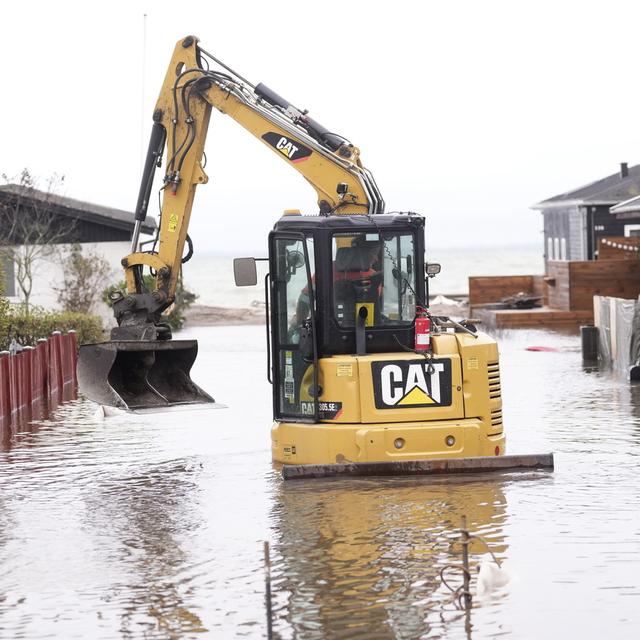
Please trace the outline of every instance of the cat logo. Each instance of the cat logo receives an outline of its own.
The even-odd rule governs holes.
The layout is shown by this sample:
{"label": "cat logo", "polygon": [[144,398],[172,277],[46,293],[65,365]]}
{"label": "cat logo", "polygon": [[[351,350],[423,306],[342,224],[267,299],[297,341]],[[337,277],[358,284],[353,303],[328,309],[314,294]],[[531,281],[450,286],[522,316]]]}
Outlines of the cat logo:
{"label": "cat logo", "polygon": [[268,132],[262,136],[262,139],[281,153],[289,160],[294,163],[302,162],[308,159],[312,152],[309,148],[296,141],[291,140],[285,136],[274,132]]}
{"label": "cat logo", "polygon": [[402,361],[372,362],[372,368],[375,404],[377,409],[404,408],[410,408],[432,406],[450,406],[452,401],[451,390],[451,363],[449,359],[434,359],[430,361],[424,359],[417,361]]}

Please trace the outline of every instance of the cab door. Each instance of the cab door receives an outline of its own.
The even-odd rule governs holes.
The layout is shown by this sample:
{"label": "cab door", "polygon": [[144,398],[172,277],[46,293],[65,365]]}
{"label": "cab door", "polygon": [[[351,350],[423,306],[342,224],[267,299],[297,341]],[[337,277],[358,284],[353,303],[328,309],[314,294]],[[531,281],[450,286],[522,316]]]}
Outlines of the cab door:
{"label": "cab door", "polygon": [[272,232],[269,237],[269,251],[271,290],[271,325],[273,394],[274,416],[276,420],[299,422],[317,422],[319,418],[317,393],[318,385],[316,328],[315,324],[314,259],[313,238],[300,233],[292,232]]}

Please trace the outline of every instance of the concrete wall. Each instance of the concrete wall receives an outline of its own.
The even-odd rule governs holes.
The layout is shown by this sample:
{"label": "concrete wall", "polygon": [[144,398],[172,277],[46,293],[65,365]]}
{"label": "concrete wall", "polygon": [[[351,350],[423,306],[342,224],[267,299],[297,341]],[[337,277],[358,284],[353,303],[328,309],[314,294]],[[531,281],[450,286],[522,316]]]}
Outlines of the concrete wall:
{"label": "concrete wall", "polygon": [[[53,287],[61,287],[63,282],[63,265],[72,245],[55,245],[51,254],[37,263],[34,270],[34,282],[30,303],[52,310],[61,308],[58,302],[58,295]],[[130,242],[115,241],[110,242],[84,243],[80,244],[84,252],[92,251],[102,256],[108,263],[110,267],[103,277],[105,289],[109,284],[118,282],[124,278],[123,270],[120,264],[121,259],[130,253]],[[100,300],[92,311],[103,319],[104,326],[109,327],[114,325],[111,309]],[[8,298],[11,302],[18,303],[22,301],[20,290],[16,282],[15,291],[16,295]]]}

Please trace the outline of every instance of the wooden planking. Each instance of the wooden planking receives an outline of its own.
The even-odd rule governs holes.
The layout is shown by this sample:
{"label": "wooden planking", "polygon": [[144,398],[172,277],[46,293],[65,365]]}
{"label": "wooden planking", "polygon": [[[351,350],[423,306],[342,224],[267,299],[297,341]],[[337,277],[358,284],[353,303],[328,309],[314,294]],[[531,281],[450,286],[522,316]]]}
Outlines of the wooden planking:
{"label": "wooden planking", "polygon": [[569,310],[570,306],[569,279],[569,261],[548,261],[547,266],[547,272],[548,304],[550,308]]}
{"label": "wooden planking", "polygon": [[640,293],[640,261],[622,260],[604,260],[570,263],[570,309],[593,309],[593,296],[598,295],[622,298],[635,299]]}
{"label": "wooden planking", "polygon": [[284,480],[299,479],[316,479],[334,477],[404,476],[409,475],[425,475],[461,473],[479,473],[495,471],[527,471],[543,469],[554,470],[553,453],[542,454],[505,455],[501,456],[460,458],[446,458],[426,460],[348,463],[317,465],[283,465],[282,476]]}
{"label": "wooden planking", "polygon": [[[620,248],[619,245],[626,247],[640,247],[640,237],[609,236],[599,238],[598,243],[598,260],[618,260],[622,259],[629,260],[636,260],[640,259],[640,254],[636,251]],[[619,246],[610,246],[609,242]]]}
{"label": "wooden planking", "polygon": [[499,302],[503,299],[521,292],[533,294],[536,286],[534,279],[542,276],[522,275],[520,276],[477,276],[469,277],[468,281],[469,285],[469,302],[470,306]]}
{"label": "wooden planking", "polygon": [[544,280],[544,276],[539,275],[537,276],[532,276],[533,286],[532,292],[534,296],[540,296],[542,299],[542,306],[548,305],[548,288]]}
{"label": "wooden planking", "polygon": [[491,328],[529,328],[533,327],[543,329],[548,328],[569,329],[577,331],[580,326],[593,323],[593,310],[560,310],[544,307],[528,310],[498,310],[479,308],[473,309],[472,316]]}
{"label": "wooden planking", "polygon": [[599,295],[632,299],[640,296],[640,260],[635,261],[620,259],[614,260],[580,261],[549,261],[548,266],[548,305],[552,308],[566,310],[585,310],[593,308],[593,295]]}

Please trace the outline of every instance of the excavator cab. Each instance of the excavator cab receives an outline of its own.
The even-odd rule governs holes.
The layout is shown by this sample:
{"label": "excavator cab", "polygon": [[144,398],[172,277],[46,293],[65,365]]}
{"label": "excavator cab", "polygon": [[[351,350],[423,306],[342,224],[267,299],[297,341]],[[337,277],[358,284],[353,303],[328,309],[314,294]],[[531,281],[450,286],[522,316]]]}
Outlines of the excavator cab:
{"label": "excavator cab", "polygon": [[[331,402],[329,385],[319,364],[326,357],[390,353],[414,348],[414,323],[417,306],[425,306],[426,284],[423,257],[423,217],[409,215],[376,215],[375,219],[365,216],[285,216],[276,225],[269,239],[269,259],[270,374],[273,385],[273,407],[276,421],[316,423],[336,413],[338,404]],[[255,284],[255,277],[248,276],[246,258],[235,263],[236,284]],[[336,375],[346,380],[356,360],[345,360],[345,365]]]}

